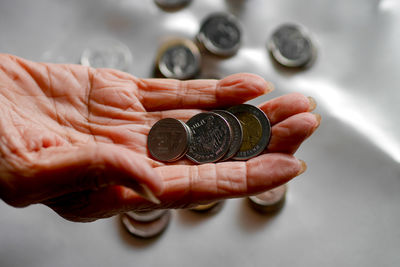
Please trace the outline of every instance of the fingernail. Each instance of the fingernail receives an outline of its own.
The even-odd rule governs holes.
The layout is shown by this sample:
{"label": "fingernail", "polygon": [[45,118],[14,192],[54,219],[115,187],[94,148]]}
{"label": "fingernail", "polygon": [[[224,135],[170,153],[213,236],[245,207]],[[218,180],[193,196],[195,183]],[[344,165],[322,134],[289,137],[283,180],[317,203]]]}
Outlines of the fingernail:
{"label": "fingernail", "polygon": [[309,110],[307,111],[311,111],[315,110],[316,106],[317,108],[317,103],[315,99],[313,97],[309,96],[310,97],[307,97],[309,101]]}
{"label": "fingernail", "polygon": [[307,169],[307,164],[302,160],[298,160],[301,166],[301,168],[297,174],[296,176],[298,176],[305,172]]}
{"label": "fingernail", "polygon": [[273,85],[274,84],[268,81],[266,81],[267,87],[266,85],[265,93],[267,93],[271,92],[275,90],[275,86]]}
{"label": "fingernail", "polygon": [[151,202],[155,204],[159,204],[161,203],[160,201],[148,187],[147,185],[143,184],[139,184],[139,186],[134,189],[135,192],[142,197]]}
{"label": "fingernail", "polygon": [[316,118],[317,122],[316,127],[315,125],[314,129],[318,128],[321,122],[321,118],[322,119],[320,114],[316,113],[314,114],[313,114]]}

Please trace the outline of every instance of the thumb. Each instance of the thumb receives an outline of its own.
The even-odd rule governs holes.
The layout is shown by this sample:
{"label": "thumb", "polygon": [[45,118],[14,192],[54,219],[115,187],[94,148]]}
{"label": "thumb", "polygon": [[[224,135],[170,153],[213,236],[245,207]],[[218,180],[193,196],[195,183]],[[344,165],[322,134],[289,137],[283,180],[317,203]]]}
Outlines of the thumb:
{"label": "thumb", "polygon": [[37,203],[39,202],[69,193],[87,190],[95,190],[113,185],[121,185],[132,189],[137,193],[147,199],[158,204],[159,202],[155,195],[159,195],[162,191],[162,184],[161,179],[151,165],[149,160],[143,156],[137,153],[123,147],[111,144],[98,144],[75,147],[62,147],[52,148],[42,152],[32,166],[35,179],[26,185],[34,192],[40,192],[35,198]]}

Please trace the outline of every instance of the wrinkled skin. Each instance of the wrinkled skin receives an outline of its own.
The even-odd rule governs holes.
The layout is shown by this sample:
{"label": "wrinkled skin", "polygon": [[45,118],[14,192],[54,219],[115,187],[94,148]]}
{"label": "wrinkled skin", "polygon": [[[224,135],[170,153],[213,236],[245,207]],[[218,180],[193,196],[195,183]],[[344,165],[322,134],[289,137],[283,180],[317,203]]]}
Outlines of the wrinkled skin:
{"label": "wrinkled skin", "polygon": [[[187,160],[167,164],[150,159],[146,145],[147,135],[152,125],[161,118],[172,117],[186,121],[192,116],[202,111],[239,104],[271,91],[271,86],[260,77],[250,74],[235,74],[220,80],[196,80],[183,82],[175,80],[157,79],[139,79],[125,73],[109,69],[92,69],[85,66],[36,63],[9,55],[0,55],[0,197],[11,206],[22,207],[36,203],[43,203],[68,220],[85,222],[107,217],[129,210],[142,210],[160,208],[183,208],[220,199],[246,196],[256,194],[287,182],[305,170],[305,164],[292,156],[304,140],[311,135],[320,124],[320,116],[309,113],[315,108],[315,103],[303,95],[296,93],[282,96],[259,105],[271,120],[272,128],[271,141],[265,153],[247,161],[230,161],[213,164],[195,165]],[[162,203],[156,205],[135,193],[139,184],[146,185]]]}

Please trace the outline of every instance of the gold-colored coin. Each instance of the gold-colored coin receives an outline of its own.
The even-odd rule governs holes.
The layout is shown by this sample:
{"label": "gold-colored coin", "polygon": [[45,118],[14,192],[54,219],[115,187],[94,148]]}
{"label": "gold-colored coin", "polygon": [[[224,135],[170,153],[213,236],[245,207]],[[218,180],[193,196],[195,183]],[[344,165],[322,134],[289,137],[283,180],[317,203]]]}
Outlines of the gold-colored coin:
{"label": "gold-colored coin", "polygon": [[267,146],[269,142],[271,134],[271,126],[269,120],[263,111],[256,107],[248,104],[243,104],[235,106],[228,109],[231,113],[237,117],[240,122],[242,126],[243,134],[243,139],[242,144],[239,150],[233,159],[238,160],[246,160],[256,156],[263,152]]}
{"label": "gold-colored coin", "polygon": [[249,150],[255,146],[260,140],[262,136],[262,128],[261,124],[257,118],[257,117],[250,113],[246,113],[242,112],[234,115],[239,119],[239,120],[243,127],[243,139],[242,144],[239,150],[240,151],[244,151]]}
{"label": "gold-colored coin", "polygon": [[192,208],[189,209],[192,211],[204,213],[202,212],[217,212],[221,209],[224,202],[225,201],[216,201],[214,202],[213,202],[205,204],[201,204],[196,206]]}

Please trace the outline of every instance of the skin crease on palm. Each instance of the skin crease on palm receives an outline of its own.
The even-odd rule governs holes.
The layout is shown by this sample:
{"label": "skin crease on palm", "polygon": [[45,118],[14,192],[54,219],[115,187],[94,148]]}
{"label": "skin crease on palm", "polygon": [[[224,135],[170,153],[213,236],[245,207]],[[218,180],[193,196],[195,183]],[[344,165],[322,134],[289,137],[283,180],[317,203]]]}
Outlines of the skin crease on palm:
{"label": "skin crease on palm", "polygon": [[[78,65],[35,63],[10,55],[0,54],[0,197],[7,203],[15,207],[22,207],[37,203],[43,203],[68,220],[86,222],[115,215],[130,210],[145,210],[159,208],[183,208],[220,199],[239,197],[257,194],[287,182],[305,171],[305,164],[293,156],[303,141],[311,135],[320,124],[320,116],[310,113],[315,107],[315,101],[298,93],[289,94],[267,101],[259,106],[270,119],[272,127],[271,141],[265,153],[247,161],[231,161],[212,164],[195,165],[186,159],[166,164],[154,160],[150,157],[146,145],[148,132],[153,124],[162,118],[171,117],[186,121],[195,114],[207,110],[239,104],[269,92],[273,87],[263,79],[253,74],[235,74],[220,80],[195,80],[182,82],[168,79],[138,79],[126,73],[110,69],[94,69]],[[160,200],[160,204],[154,204],[133,191],[138,189],[143,184]]]}

